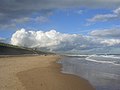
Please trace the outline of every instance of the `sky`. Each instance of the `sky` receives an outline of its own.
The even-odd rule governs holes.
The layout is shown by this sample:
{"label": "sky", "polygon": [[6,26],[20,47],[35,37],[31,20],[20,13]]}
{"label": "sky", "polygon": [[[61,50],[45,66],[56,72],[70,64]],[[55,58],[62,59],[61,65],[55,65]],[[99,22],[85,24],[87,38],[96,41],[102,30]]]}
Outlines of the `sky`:
{"label": "sky", "polygon": [[17,45],[26,47],[35,48],[58,52],[87,53],[120,53],[120,0],[0,0],[0,41],[10,43],[14,45]]}

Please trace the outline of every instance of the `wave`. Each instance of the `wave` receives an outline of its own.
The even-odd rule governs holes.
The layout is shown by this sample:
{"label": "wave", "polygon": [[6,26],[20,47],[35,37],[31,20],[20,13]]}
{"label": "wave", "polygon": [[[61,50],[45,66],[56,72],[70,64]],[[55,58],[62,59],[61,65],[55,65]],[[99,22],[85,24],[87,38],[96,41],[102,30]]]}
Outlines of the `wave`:
{"label": "wave", "polygon": [[90,56],[96,57],[100,57],[111,58],[120,59],[120,56],[112,55],[99,55],[95,54],[91,55],[71,55],[68,54],[64,56],[69,56],[73,57],[71,56],[75,57],[79,57],[80,56],[81,57],[83,56],[90,57],[88,56],[92,57]]}
{"label": "wave", "polygon": [[89,55],[64,55],[67,56],[91,56]]}
{"label": "wave", "polygon": [[115,62],[107,61],[100,61],[93,59],[91,59],[91,55],[90,57],[85,58],[86,60],[91,61],[102,63],[113,63]]}
{"label": "wave", "polygon": [[107,63],[116,65],[120,65],[120,56],[116,55],[108,55],[104,54],[106,55],[100,55],[95,54],[91,55],[67,55],[65,56],[76,58],[85,58],[85,60],[99,63]]}
{"label": "wave", "polygon": [[120,57],[113,55],[99,55],[97,56],[108,58],[119,59],[120,59]]}
{"label": "wave", "polygon": [[[108,56],[104,55],[91,55],[87,57],[86,56],[85,60],[91,61],[99,63],[108,63],[116,65],[120,65],[120,57],[117,57],[113,55],[106,55]],[[97,60],[97,57],[98,58],[102,59],[101,60]],[[106,60],[102,60],[104,58],[105,59],[106,57]],[[95,57],[96,59],[94,59]],[[107,61],[107,59],[108,59],[108,60]],[[112,60],[109,60],[110,59]]]}
{"label": "wave", "polygon": [[85,58],[91,55],[64,55],[68,57],[79,58]]}

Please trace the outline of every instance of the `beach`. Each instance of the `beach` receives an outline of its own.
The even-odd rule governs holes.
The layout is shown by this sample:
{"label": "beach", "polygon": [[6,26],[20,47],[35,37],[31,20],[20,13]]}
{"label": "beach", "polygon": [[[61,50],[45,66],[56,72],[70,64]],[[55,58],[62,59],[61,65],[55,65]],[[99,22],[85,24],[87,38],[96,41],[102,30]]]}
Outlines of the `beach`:
{"label": "beach", "polygon": [[77,76],[72,75],[68,74],[63,74],[59,71],[61,71],[61,65],[57,64],[56,61],[60,59],[60,56],[49,55],[47,56],[35,56],[13,57],[0,58],[0,90],[94,90],[94,89],[88,81],[84,79]]}

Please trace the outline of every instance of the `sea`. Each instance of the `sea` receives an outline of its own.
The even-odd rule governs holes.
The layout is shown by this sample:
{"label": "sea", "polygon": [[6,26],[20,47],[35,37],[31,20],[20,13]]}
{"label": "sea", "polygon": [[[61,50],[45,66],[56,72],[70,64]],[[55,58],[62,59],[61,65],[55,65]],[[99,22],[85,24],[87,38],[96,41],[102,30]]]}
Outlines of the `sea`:
{"label": "sea", "polygon": [[89,81],[93,86],[97,90],[120,90],[120,55],[114,55],[110,54],[110,55],[103,54],[101,55],[67,55],[62,58],[58,63],[60,63],[62,65],[61,72],[63,73],[76,75],[81,77]]}

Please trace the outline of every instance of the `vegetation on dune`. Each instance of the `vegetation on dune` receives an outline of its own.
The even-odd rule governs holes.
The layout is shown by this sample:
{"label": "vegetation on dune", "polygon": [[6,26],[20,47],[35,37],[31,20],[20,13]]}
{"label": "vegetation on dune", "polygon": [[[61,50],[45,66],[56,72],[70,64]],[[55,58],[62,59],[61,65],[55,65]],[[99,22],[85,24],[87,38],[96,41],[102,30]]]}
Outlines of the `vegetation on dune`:
{"label": "vegetation on dune", "polygon": [[19,46],[9,44],[3,43],[0,42],[0,55],[15,55],[28,54],[53,54],[55,53],[41,51],[37,50],[35,50],[32,48],[21,47]]}

